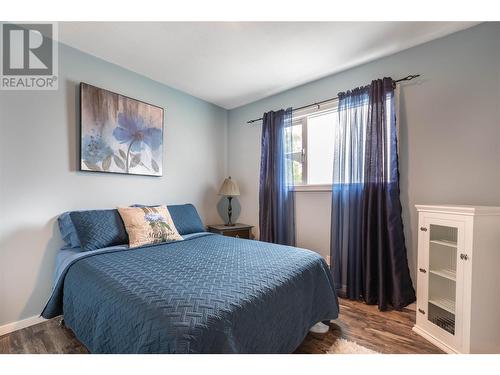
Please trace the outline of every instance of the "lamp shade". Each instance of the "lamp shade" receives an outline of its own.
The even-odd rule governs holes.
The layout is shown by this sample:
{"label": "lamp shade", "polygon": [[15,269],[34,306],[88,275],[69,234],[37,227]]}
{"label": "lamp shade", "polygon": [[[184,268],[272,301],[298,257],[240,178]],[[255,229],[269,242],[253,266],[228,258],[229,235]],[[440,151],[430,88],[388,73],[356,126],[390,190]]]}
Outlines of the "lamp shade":
{"label": "lamp shade", "polygon": [[239,188],[236,182],[229,177],[225,179],[219,191],[219,195],[226,196],[239,196],[240,194]]}

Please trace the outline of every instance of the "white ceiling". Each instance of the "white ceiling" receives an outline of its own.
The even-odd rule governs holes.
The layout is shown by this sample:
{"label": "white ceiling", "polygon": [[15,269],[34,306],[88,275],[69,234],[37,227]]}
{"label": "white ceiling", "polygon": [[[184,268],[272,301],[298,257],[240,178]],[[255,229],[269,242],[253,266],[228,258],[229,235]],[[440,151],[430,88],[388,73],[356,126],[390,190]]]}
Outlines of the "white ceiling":
{"label": "white ceiling", "polygon": [[400,51],[472,26],[478,22],[137,22],[61,22],[59,26],[59,40],[64,43],[227,109],[231,109],[320,78]]}

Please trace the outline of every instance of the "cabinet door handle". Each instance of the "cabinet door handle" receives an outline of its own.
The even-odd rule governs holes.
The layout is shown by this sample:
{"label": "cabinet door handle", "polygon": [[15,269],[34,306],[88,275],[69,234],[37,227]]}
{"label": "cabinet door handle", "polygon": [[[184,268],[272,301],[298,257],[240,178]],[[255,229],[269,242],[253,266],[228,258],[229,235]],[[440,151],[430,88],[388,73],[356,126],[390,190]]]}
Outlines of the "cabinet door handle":
{"label": "cabinet door handle", "polygon": [[468,255],[466,254],[462,254],[464,253],[460,254],[460,259],[464,260],[468,260]]}
{"label": "cabinet door handle", "polygon": [[425,311],[423,309],[419,308],[418,310],[420,313],[425,315]]}
{"label": "cabinet door handle", "polygon": [[428,231],[427,230],[427,228],[422,226],[421,228],[420,226],[420,230],[424,232]]}
{"label": "cabinet door handle", "polygon": [[419,268],[419,271],[423,273],[426,273],[427,271],[425,269],[421,268]]}

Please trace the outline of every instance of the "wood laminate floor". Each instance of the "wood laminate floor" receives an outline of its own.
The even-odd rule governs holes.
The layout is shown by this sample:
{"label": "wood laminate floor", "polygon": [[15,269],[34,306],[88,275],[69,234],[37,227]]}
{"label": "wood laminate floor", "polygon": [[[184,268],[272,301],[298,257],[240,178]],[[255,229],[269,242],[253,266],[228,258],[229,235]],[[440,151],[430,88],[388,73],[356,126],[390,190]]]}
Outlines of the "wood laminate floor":
{"label": "wood laminate floor", "polygon": [[411,330],[415,322],[415,311],[409,310],[380,312],[376,306],[365,304],[361,302],[351,301],[344,299],[339,299],[340,305],[340,311],[339,318],[330,323],[330,329],[328,333],[321,335],[309,333],[295,353],[311,354],[324,353],[329,349],[338,338],[343,338],[378,352],[388,354],[438,354],[444,352]]}
{"label": "wood laminate floor", "polygon": [[[336,340],[341,337],[381,353],[442,353],[442,351],[413,332],[411,329],[415,321],[415,312],[410,310],[383,312],[378,311],[377,306],[369,306],[362,303],[340,299],[340,317],[331,324],[329,332],[323,335],[313,334],[308,335],[295,353],[325,353]],[[61,318],[55,318],[47,321],[0,337],[0,353],[88,353],[87,349],[76,339],[71,330],[59,324]]]}

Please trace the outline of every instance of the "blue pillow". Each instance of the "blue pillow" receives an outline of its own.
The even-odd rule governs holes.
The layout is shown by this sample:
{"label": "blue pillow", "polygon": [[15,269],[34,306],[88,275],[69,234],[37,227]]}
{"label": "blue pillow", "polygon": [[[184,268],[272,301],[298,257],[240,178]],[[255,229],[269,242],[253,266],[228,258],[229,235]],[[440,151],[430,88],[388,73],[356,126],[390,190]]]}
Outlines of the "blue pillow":
{"label": "blue pillow", "polygon": [[128,244],[129,239],[119,212],[115,209],[109,210],[74,211],[70,213],[70,217],[76,230],[81,245],[82,251],[88,251],[116,245]]}
{"label": "blue pillow", "polygon": [[70,216],[70,212],[65,212],[58,217],[58,223],[62,238],[65,243],[66,243],[67,247],[74,248],[80,248],[81,246],[76,230]]}
{"label": "blue pillow", "polygon": [[167,206],[170,213],[175,226],[177,229],[180,235],[191,234],[189,233],[205,232],[205,228],[197,211],[195,207],[191,204],[185,204],[181,205],[173,205]]}
{"label": "blue pillow", "polygon": [[[181,236],[188,234],[201,232],[205,232],[205,228],[198,213],[194,205],[190,204],[185,204],[181,205],[168,205],[167,207],[177,230]],[[146,207],[147,205],[138,204],[134,204],[133,207]],[[157,205],[150,205],[153,206],[159,206]]]}

